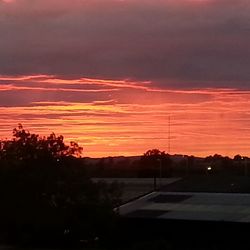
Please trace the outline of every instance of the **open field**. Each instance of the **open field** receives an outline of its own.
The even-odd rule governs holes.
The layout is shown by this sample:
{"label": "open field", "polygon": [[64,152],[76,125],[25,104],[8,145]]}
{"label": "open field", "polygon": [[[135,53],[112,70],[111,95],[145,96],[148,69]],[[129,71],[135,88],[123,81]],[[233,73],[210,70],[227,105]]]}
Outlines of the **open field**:
{"label": "open field", "polygon": [[[104,181],[108,183],[116,182],[121,183],[123,187],[122,202],[123,203],[127,202],[143,195],[153,191],[154,189],[154,178],[94,178],[91,180],[95,181],[93,182]],[[161,178],[163,179],[156,178],[156,187],[159,188],[162,186],[165,186],[180,180],[180,178]]]}

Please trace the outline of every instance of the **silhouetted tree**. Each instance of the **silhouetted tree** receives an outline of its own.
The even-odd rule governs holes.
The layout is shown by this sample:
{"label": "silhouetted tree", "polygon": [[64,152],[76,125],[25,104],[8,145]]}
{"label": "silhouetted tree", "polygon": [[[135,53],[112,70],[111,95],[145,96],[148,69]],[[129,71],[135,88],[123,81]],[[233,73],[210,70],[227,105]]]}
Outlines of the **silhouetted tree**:
{"label": "silhouetted tree", "polygon": [[244,158],[240,155],[238,154],[234,156],[233,160],[239,162],[241,162],[243,159]]}
{"label": "silhouetted tree", "polygon": [[166,151],[161,151],[158,149],[151,149],[153,150],[149,150],[141,157],[139,166],[139,173],[138,173],[140,176],[149,177],[162,175],[163,177],[167,177],[171,175],[171,166],[172,162],[169,155],[164,152]]}
{"label": "silhouetted tree", "polygon": [[63,136],[57,136],[53,133],[47,137],[40,137],[25,130],[20,123],[19,126],[13,130],[13,138],[9,140],[4,140],[0,141],[0,195],[1,199],[0,214],[1,225],[0,230],[8,233],[13,238],[22,240],[27,238],[38,239],[45,241],[49,241],[57,239],[87,239],[99,236],[106,231],[107,227],[114,215],[113,211],[113,207],[117,205],[119,196],[118,187],[105,185],[102,183],[94,183],[86,176],[86,172],[82,162],[76,156],[80,157],[82,153],[82,149],[77,143],[71,142],[68,146],[64,142]]}

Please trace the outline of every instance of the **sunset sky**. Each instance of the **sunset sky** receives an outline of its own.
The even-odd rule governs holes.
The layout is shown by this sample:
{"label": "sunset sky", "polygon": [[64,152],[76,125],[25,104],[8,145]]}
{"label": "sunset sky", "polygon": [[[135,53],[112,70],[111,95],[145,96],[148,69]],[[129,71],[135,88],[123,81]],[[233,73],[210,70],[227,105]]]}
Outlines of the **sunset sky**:
{"label": "sunset sky", "polygon": [[[31,132],[46,136],[51,132],[64,135],[66,142],[74,140],[84,147],[84,155],[93,157],[123,155],[138,155],[152,148],[168,151],[170,141],[170,153],[191,154],[198,156],[204,156],[216,153],[231,156],[238,154],[250,156],[250,0],[0,0],[0,139],[11,138],[13,129],[19,122]],[[170,120],[170,139],[169,136],[169,118]]]}

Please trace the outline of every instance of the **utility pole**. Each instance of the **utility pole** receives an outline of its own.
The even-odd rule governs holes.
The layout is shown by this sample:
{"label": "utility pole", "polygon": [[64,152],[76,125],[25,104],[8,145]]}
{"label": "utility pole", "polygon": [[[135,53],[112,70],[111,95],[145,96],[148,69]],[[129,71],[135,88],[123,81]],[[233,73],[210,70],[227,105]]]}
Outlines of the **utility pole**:
{"label": "utility pole", "polygon": [[162,159],[157,159],[157,160],[159,163],[159,188],[161,188],[162,184]]}
{"label": "utility pole", "polygon": [[244,175],[247,176],[248,176],[248,161],[246,156],[244,159]]}

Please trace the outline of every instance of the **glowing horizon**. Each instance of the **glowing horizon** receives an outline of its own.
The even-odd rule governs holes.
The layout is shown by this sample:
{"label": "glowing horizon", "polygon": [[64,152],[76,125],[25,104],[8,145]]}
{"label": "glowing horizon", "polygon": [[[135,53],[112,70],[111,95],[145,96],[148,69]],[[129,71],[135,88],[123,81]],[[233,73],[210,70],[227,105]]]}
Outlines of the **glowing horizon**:
{"label": "glowing horizon", "polygon": [[134,155],[141,154],[149,149],[156,148],[168,151],[168,117],[171,116],[171,148],[170,153],[191,154],[199,156],[218,154],[232,156],[236,154],[250,155],[250,76],[249,72],[250,58],[249,14],[250,2],[246,0],[178,0],[140,0],[51,0],[0,0],[0,26],[1,38],[0,45],[0,138],[10,137],[12,129],[20,122],[32,132],[44,135],[54,132],[65,136],[66,141],[75,140],[84,147],[84,156]]}
{"label": "glowing horizon", "polygon": [[[53,132],[64,135],[66,143],[73,140],[79,143],[84,149],[83,156],[98,157],[126,155],[140,155],[149,149],[158,148],[168,152],[169,135],[168,133],[170,116],[170,153],[203,156],[218,154],[232,156],[239,154],[250,155],[250,136],[245,135],[250,129],[248,125],[250,118],[249,108],[250,100],[250,91],[240,89],[222,88],[178,89],[162,88],[151,82],[142,82],[138,81],[85,78],[81,77],[71,79],[48,75],[33,75],[31,76],[0,76],[0,96],[9,94],[14,98],[0,107],[0,139],[10,138],[12,130],[18,123],[22,123],[24,127],[31,132],[43,136]],[[22,92],[21,104],[15,103]],[[52,96],[54,100],[49,100]]]}

